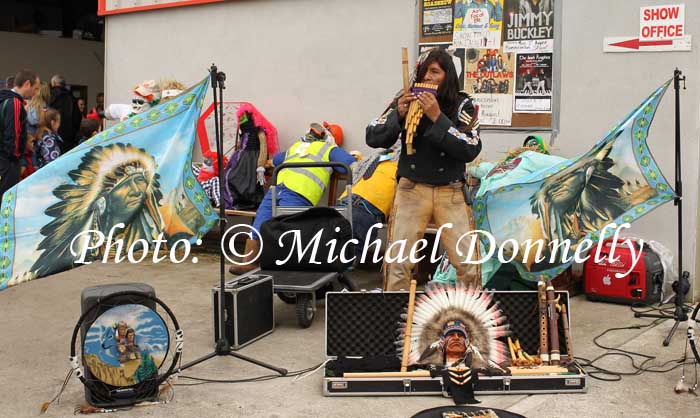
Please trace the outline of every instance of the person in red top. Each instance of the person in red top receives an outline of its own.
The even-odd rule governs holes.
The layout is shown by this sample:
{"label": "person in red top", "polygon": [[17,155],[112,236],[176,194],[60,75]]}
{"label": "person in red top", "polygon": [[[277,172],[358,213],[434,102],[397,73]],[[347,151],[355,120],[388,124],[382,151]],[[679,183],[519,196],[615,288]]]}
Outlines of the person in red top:
{"label": "person in red top", "polygon": [[25,146],[25,150],[23,155],[20,159],[20,181],[26,178],[32,174],[36,171],[33,160],[34,143],[34,139],[32,137],[28,137]]}
{"label": "person in red top", "polygon": [[20,178],[20,160],[24,155],[27,136],[26,124],[27,114],[24,106],[25,100],[31,99],[40,87],[40,81],[36,74],[28,70],[22,70],[15,75],[14,86],[11,90],[0,90],[0,195],[18,183]]}

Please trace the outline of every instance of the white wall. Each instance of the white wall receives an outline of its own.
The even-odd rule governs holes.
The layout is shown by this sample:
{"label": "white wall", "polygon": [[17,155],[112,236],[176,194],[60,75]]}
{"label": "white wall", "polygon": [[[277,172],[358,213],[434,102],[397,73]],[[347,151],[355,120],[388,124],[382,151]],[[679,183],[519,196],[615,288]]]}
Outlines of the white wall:
{"label": "white wall", "polygon": [[189,85],[206,76],[208,67],[214,62],[227,76],[225,99],[250,101],[256,105],[278,129],[282,146],[289,145],[306,131],[310,122],[324,120],[341,124],[350,147],[364,147],[364,128],[372,116],[382,111],[387,101],[401,86],[401,47],[417,44],[415,0],[354,1],[342,0],[257,0],[253,1],[230,1],[224,3],[109,16],[106,23],[106,98],[108,103],[131,101],[130,87],[141,80],[174,77]]}
{"label": "white wall", "polygon": [[[413,0],[256,0],[240,1],[107,17],[105,86],[108,102],[129,101],[131,85],[144,79],[175,77],[188,84],[201,79],[213,61],[227,74],[226,100],[246,100],[255,103],[279,129],[281,145],[286,147],[305,131],[310,121],[327,120],[342,124],[346,135],[346,149],[364,149],[364,130],[367,122],[378,114],[401,85],[400,47],[417,45],[417,2]],[[561,47],[561,96],[559,132],[555,142],[555,152],[570,158],[585,152],[609,129],[652,91],[671,76],[674,68],[679,67],[688,77],[688,86],[682,97],[684,208],[684,267],[694,278],[700,274],[696,253],[700,111],[699,107],[700,56],[696,37],[693,52],[610,54],[602,53],[602,37],[639,34],[639,6],[669,3],[664,0],[619,1],[599,0],[558,0],[562,18]],[[660,167],[672,184],[674,175],[673,132],[673,92],[669,91],[660,106],[649,137],[649,144]],[[635,223],[633,233],[644,238],[656,240],[676,251],[676,207],[668,204]],[[502,151],[520,145],[524,134],[485,131],[483,157],[497,159]],[[700,4],[686,1],[686,32],[700,38]]]}
{"label": "white wall", "polygon": [[4,78],[24,68],[35,71],[42,81],[49,81],[51,76],[55,74],[65,75],[68,84],[83,85],[88,86],[88,107],[95,106],[95,95],[103,90],[104,74],[104,44],[99,42],[45,37],[37,35],[7,32],[0,32],[0,41],[2,56],[0,63],[0,77]]}

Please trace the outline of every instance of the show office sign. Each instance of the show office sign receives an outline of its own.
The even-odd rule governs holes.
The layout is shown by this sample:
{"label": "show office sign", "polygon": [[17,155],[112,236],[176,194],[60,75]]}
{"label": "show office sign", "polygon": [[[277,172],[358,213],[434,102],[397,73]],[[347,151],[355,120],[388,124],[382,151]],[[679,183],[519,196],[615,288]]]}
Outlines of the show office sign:
{"label": "show office sign", "polygon": [[686,34],[685,17],[685,4],[665,5],[644,7],[640,7],[640,27],[638,36],[614,37],[605,37],[603,41],[603,52],[648,52],[671,51],[690,51],[692,47],[692,40],[690,35]]}

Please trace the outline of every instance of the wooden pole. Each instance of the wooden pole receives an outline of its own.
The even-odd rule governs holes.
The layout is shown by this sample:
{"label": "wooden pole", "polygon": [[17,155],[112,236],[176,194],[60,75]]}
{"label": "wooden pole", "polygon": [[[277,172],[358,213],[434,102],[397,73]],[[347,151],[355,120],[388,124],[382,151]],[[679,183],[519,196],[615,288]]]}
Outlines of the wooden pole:
{"label": "wooden pole", "polygon": [[430,372],[426,370],[416,370],[418,371],[406,372],[367,372],[347,373],[343,373],[343,377],[352,379],[353,378],[399,378],[422,377],[430,377]]}
{"label": "wooden pole", "polygon": [[402,57],[403,79],[403,86],[404,94],[406,94],[409,90],[409,80],[408,57],[408,49],[404,47],[402,49]]}
{"label": "wooden pole", "polygon": [[[415,370],[417,371],[405,372],[369,372],[343,373],[343,378],[351,379],[370,378],[405,378],[426,377],[430,377],[430,372],[427,370]],[[538,366],[536,367],[508,367],[512,375],[559,375],[567,373],[569,369],[558,366]]]}
{"label": "wooden pole", "polygon": [[415,304],[415,298],[417,283],[415,279],[411,280],[409,294],[408,310],[407,315],[407,320],[405,329],[403,349],[401,367],[401,372],[406,372],[408,365],[408,359],[410,351],[411,346],[410,342],[411,338],[412,324],[414,310]]}

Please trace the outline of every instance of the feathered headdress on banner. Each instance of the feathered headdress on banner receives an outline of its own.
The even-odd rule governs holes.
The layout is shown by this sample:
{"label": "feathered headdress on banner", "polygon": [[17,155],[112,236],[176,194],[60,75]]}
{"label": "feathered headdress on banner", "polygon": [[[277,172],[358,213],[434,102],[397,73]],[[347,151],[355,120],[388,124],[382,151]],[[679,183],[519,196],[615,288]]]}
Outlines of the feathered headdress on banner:
{"label": "feathered headdress on banner", "polygon": [[[507,349],[505,344],[497,338],[508,335],[509,329],[505,316],[493,299],[491,294],[472,287],[467,287],[459,282],[455,285],[448,285],[432,282],[425,288],[425,293],[416,299],[411,334],[409,364],[443,364],[439,348],[442,344],[445,327],[448,323],[458,321],[465,328],[472,345],[476,347],[484,358],[498,364],[503,363],[507,358]],[[403,336],[396,342],[399,355],[403,352]],[[405,319],[400,325],[400,335],[402,336],[406,326]],[[474,367],[487,367],[488,365],[474,364]]]}

